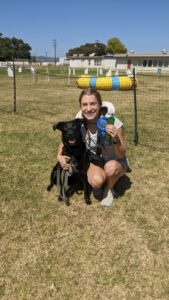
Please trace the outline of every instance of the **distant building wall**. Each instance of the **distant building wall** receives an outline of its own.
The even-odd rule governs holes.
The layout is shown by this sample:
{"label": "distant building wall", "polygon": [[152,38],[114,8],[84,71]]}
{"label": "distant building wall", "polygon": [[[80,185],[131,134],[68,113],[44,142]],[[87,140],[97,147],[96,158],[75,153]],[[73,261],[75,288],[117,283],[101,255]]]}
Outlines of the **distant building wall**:
{"label": "distant building wall", "polygon": [[104,56],[102,57],[95,56],[91,57],[90,56],[86,57],[81,57],[75,56],[77,57],[70,57],[69,60],[69,66],[73,68],[94,68],[101,67],[105,69],[109,69],[110,68],[115,69],[115,66],[116,60],[112,58]]}
{"label": "distant building wall", "polygon": [[107,56],[109,57],[104,56],[102,60],[101,65],[103,69],[108,69],[112,68],[110,69],[115,70],[116,66],[116,59],[114,59],[112,55],[112,57]]}
{"label": "distant building wall", "polygon": [[143,72],[156,72],[159,68],[163,71],[169,71],[169,56],[167,53],[151,54],[142,54],[128,53],[126,54],[122,54],[110,55],[99,57],[94,56],[92,57],[81,57],[77,56],[71,57],[69,59],[69,63],[70,67],[77,68],[96,68],[99,66],[103,68],[104,69],[109,69],[116,70],[116,69],[124,71],[131,70],[134,68],[138,71]]}
{"label": "distant building wall", "polygon": [[160,68],[163,72],[168,71],[169,71],[169,56],[167,53],[163,54],[164,53],[161,53],[157,54],[121,54],[113,55],[116,60],[116,68],[120,70],[127,70],[135,68],[138,72],[155,72]]}
{"label": "distant building wall", "polygon": [[[15,64],[17,66],[28,66],[31,64],[27,61],[17,61],[16,59]],[[6,62],[0,62],[0,67],[7,67],[9,65],[13,65],[13,61],[8,61]]]}

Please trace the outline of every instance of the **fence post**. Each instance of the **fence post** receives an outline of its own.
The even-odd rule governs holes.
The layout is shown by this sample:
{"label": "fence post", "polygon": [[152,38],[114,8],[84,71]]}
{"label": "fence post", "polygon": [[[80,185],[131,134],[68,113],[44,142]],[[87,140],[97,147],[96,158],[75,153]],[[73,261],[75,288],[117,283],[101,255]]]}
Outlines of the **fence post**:
{"label": "fence post", "polygon": [[135,68],[133,68],[133,84],[134,100],[134,144],[137,145],[138,143],[138,124],[137,109],[137,104],[136,89],[137,84],[135,76]]}
{"label": "fence post", "polygon": [[14,93],[14,97],[13,110],[15,114],[16,111],[16,72],[14,60],[14,56],[13,58],[13,83]]}
{"label": "fence post", "polygon": [[68,81],[67,84],[69,88],[70,86],[70,82],[71,72],[71,68],[69,66],[68,73]]}

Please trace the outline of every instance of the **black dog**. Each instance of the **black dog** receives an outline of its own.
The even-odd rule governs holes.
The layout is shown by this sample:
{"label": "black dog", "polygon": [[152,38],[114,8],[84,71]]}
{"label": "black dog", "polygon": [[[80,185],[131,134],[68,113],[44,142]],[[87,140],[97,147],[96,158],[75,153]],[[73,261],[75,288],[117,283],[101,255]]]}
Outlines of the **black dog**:
{"label": "black dog", "polygon": [[73,120],[65,122],[59,122],[53,126],[53,130],[59,129],[62,133],[62,137],[63,147],[62,154],[70,157],[70,160],[68,162],[71,166],[70,170],[66,171],[62,169],[59,163],[55,165],[51,173],[51,182],[47,189],[49,192],[55,184],[57,186],[59,194],[58,200],[62,201],[63,199],[69,206],[69,199],[75,192],[84,191],[84,196],[86,204],[91,204],[90,195],[91,190],[89,184],[87,180],[87,170],[89,166],[89,161],[87,157],[86,147],[82,137],[81,126],[84,120],[78,119]]}

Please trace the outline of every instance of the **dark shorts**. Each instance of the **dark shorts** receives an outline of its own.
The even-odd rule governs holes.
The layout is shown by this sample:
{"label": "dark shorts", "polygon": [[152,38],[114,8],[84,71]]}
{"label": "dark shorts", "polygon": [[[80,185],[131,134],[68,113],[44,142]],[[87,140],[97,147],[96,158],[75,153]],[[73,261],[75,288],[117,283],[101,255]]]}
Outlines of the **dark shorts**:
{"label": "dark shorts", "polygon": [[125,172],[129,172],[130,167],[129,169],[128,159],[125,157],[121,159],[117,159],[117,160],[122,166]]}
{"label": "dark shorts", "polygon": [[108,156],[106,155],[102,157],[103,156],[99,156],[92,153],[89,153],[89,161],[95,165],[102,167],[104,167],[105,164],[109,161],[114,160],[119,162],[123,168],[125,172],[130,172],[131,170],[129,166],[128,159],[126,157],[119,159],[113,156],[108,155]]}
{"label": "dark shorts", "polygon": [[108,155],[107,157],[105,154],[104,159],[105,163],[109,161],[114,160],[120,163],[126,173],[128,171],[129,167],[128,159],[125,157],[119,159],[116,157]]}

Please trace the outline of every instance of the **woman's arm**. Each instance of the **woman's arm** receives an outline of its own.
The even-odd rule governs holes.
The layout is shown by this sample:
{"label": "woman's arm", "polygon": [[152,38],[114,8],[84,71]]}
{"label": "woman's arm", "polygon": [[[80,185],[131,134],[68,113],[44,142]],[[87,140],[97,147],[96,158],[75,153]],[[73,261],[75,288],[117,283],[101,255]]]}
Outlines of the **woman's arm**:
{"label": "woman's arm", "polygon": [[62,141],[59,145],[58,150],[57,159],[60,164],[62,168],[62,169],[67,170],[69,170],[70,166],[70,164],[68,162],[70,158],[71,157],[62,154],[63,152],[63,144]]}
{"label": "woman's arm", "polygon": [[118,157],[119,158],[123,158],[125,155],[126,149],[126,145],[124,135],[124,129],[122,127],[118,129],[112,125],[107,125],[106,128],[106,132],[111,136],[113,143],[115,153]]}

